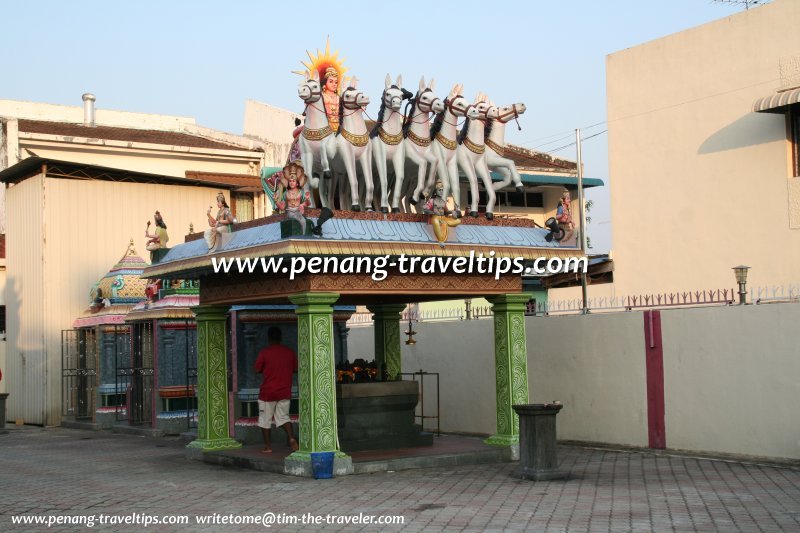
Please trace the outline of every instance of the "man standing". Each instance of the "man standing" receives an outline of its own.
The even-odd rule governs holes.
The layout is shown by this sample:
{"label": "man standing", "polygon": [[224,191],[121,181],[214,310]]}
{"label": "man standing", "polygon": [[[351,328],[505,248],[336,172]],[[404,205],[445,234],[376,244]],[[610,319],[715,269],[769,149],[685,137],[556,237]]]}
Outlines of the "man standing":
{"label": "man standing", "polygon": [[292,376],[298,369],[296,354],[289,348],[281,344],[282,336],[281,329],[273,326],[267,330],[268,346],[260,351],[255,364],[255,372],[263,374],[263,380],[259,394],[259,412],[258,425],[261,429],[265,445],[263,453],[271,453],[270,427],[274,416],[276,427],[283,427],[287,435],[289,445],[295,452],[298,448],[298,444],[294,436],[291,422],[289,416],[292,382]]}

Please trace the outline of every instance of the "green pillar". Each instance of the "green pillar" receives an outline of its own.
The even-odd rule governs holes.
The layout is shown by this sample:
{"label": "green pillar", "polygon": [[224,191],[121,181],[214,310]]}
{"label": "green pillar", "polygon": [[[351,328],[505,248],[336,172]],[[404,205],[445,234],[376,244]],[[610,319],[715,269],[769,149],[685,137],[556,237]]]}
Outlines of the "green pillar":
{"label": "green pillar", "polygon": [[487,444],[498,446],[508,446],[519,443],[519,421],[511,405],[528,403],[527,357],[525,327],[525,305],[532,296],[527,293],[499,295],[488,300],[493,304],[495,350],[497,422],[497,432],[486,440]]}
{"label": "green pillar", "polygon": [[374,329],[375,359],[380,375],[384,375],[381,371],[385,368],[388,380],[394,380],[401,371],[400,319],[402,311],[406,308],[405,304],[379,304],[366,307],[374,314]]}
{"label": "green pillar", "polygon": [[190,448],[197,448],[203,451],[211,451],[241,447],[241,444],[230,437],[229,428],[229,409],[227,383],[228,372],[227,363],[227,306],[212,306],[203,305],[192,308],[196,318],[197,328],[198,438],[186,446]]}
{"label": "green pillar", "polygon": [[336,293],[305,293],[289,297],[291,302],[297,305],[295,312],[298,318],[298,367],[299,403],[299,450],[287,457],[287,461],[310,461],[310,452],[336,452],[336,457],[348,457],[338,449],[337,409],[336,404],[336,380],[334,360],[332,305],[340,296]]}

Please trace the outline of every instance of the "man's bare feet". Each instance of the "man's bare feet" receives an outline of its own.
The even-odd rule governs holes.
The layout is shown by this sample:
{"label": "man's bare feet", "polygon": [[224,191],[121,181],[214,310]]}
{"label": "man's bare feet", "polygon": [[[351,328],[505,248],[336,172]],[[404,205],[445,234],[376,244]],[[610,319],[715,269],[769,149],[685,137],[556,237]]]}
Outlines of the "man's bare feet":
{"label": "man's bare feet", "polygon": [[263,453],[267,454],[272,453],[272,449],[270,448],[266,448],[262,450],[261,453]]}
{"label": "man's bare feet", "polygon": [[293,451],[296,451],[300,448],[296,439],[293,438],[289,440],[289,445]]}

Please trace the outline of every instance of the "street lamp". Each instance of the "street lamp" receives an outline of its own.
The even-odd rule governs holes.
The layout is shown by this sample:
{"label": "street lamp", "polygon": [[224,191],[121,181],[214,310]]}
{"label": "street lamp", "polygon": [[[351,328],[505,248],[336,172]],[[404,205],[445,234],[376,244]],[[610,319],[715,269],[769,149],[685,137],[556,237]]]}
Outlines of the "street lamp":
{"label": "street lamp", "polygon": [[748,272],[750,268],[749,266],[740,265],[733,268],[735,275],[739,288],[739,304],[746,304],[746,283]]}

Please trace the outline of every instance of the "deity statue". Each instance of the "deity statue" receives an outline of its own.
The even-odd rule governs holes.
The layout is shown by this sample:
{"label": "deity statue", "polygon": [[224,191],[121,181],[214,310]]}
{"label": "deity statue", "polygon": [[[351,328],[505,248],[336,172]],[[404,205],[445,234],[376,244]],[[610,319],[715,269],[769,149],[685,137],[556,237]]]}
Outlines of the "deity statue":
{"label": "deity statue", "polygon": [[310,196],[309,192],[302,192],[306,181],[306,177],[301,162],[296,160],[291,162],[285,166],[282,172],[281,181],[284,191],[282,198],[276,202],[278,209],[286,212],[287,218],[296,220],[300,224],[302,233],[305,234],[306,226],[306,220],[304,216],[305,208],[310,205]]}
{"label": "deity statue", "polygon": [[329,125],[334,132],[337,132],[339,127],[339,119],[340,97],[338,90],[339,86],[339,75],[336,68],[332,67],[326,67],[322,80],[322,96],[326,114],[328,118]]}
{"label": "deity statue", "polygon": [[430,223],[432,226],[435,235],[442,248],[448,237],[448,228],[458,226],[461,221],[457,218],[446,216],[447,208],[447,201],[444,195],[444,185],[441,180],[437,180],[435,184],[435,188],[432,195],[425,204],[423,213],[430,214]]}
{"label": "deity statue", "polygon": [[231,227],[235,220],[222,192],[217,194],[217,200],[218,212],[216,218],[211,217],[211,207],[208,208],[207,215],[210,227],[204,233],[204,237],[207,243],[209,250],[213,249],[218,243],[220,234],[231,232]]}
{"label": "deity statue", "polygon": [[571,199],[570,192],[565,188],[562,193],[555,217],[558,223],[560,229],[564,231],[564,235],[560,242],[569,246],[574,245],[574,243],[570,242],[575,234],[575,225],[572,217],[571,208]]}
{"label": "deity statue", "polygon": [[169,238],[167,232],[167,227],[159,211],[156,211],[154,215],[154,219],[156,227],[154,234],[150,234],[149,230],[151,223],[149,220],[146,227],[145,235],[148,240],[145,248],[149,251],[153,251],[158,249],[165,248]]}

